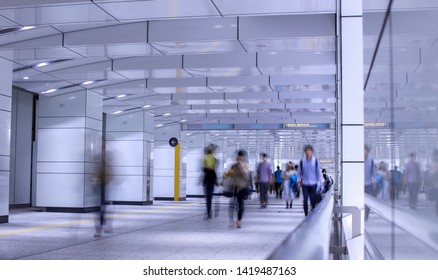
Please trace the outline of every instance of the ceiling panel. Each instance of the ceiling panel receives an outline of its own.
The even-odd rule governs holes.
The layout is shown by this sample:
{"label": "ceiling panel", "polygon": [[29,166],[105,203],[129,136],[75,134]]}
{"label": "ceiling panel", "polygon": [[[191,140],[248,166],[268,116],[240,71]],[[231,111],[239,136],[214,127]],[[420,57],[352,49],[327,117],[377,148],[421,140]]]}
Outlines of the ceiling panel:
{"label": "ceiling panel", "polygon": [[47,26],[43,27],[37,27],[29,29],[19,29],[15,31],[1,34],[0,37],[0,45],[1,45],[22,41],[44,37],[52,35],[59,34],[59,31],[51,27]]}
{"label": "ceiling panel", "polygon": [[1,15],[21,25],[26,26],[60,24],[72,23],[95,22],[99,22],[114,21],[114,18],[98,7],[90,2],[89,4],[63,5],[45,6],[25,7],[21,8],[0,10],[0,15]]}
{"label": "ceiling panel", "polygon": [[273,0],[242,0],[238,1],[232,0],[213,0],[222,14],[226,16],[239,15],[249,15],[272,14],[292,14],[296,13],[300,14],[307,13],[335,13],[336,9],[336,0],[318,1],[311,1],[303,0],[295,1]]}
{"label": "ceiling panel", "polygon": [[161,53],[145,42],[144,44],[133,44],[111,45],[92,46],[76,47],[67,48],[85,57],[103,57],[114,58],[130,56],[144,56],[161,55]]}
{"label": "ceiling panel", "polygon": [[100,0],[96,0],[95,3],[100,7],[119,20],[129,20],[152,19],[172,18],[193,17],[220,16],[217,10],[211,1],[197,0],[189,0],[179,1],[171,0],[149,1],[139,1],[119,2]]}
{"label": "ceiling panel", "polygon": [[248,52],[261,52],[284,51],[332,51],[336,49],[336,41],[334,36],[332,37],[321,37],[299,38],[270,39],[240,39],[241,43]]}

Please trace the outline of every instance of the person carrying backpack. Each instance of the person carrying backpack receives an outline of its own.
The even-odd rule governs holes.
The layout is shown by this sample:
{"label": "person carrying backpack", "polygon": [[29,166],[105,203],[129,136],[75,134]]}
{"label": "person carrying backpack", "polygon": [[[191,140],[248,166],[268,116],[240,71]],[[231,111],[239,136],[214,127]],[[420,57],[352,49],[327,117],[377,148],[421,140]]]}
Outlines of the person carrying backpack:
{"label": "person carrying backpack", "polygon": [[318,188],[321,184],[322,178],[321,172],[319,166],[319,162],[313,154],[314,151],[312,145],[307,145],[304,150],[306,156],[301,160],[298,171],[298,179],[299,185],[302,190],[303,194],[303,203],[304,213],[306,217],[308,214],[308,200],[310,196],[311,209],[313,210],[316,206],[318,197],[317,194]]}
{"label": "person carrying backpack", "polygon": [[290,208],[291,210],[293,201],[295,198],[297,190],[298,180],[297,174],[292,164],[288,164],[287,167],[286,171],[283,175],[284,187],[284,196],[286,204],[286,209]]}

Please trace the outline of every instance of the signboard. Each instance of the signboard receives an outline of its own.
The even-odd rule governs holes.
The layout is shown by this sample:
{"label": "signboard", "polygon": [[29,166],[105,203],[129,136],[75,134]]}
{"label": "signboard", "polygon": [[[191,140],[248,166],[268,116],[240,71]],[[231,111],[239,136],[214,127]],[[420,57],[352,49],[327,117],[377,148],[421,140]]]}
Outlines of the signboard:
{"label": "signboard", "polygon": [[172,147],[176,147],[178,144],[178,139],[174,137],[172,137],[169,141],[169,145]]}

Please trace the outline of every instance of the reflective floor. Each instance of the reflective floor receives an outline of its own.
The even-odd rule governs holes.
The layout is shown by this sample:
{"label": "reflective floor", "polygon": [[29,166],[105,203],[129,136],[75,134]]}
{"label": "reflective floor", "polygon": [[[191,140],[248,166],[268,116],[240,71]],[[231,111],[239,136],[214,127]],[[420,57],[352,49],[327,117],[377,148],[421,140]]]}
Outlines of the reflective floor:
{"label": "reflective floor", "polygon": [[82,214],[48,213],[33,211],[29,209],[15,210],[11,215],[9,224],[0,225],[0,259],[166,259],[265,259],[298,224],[304,218],[301,202],[296,202],[293,209],[286,209],[282,200],[271,199],[268,209],[259,209],[257,197],[253,196],[251,200],[246,201],[246,208],[241,229],[230,227],[228,215],[228,200],[223,198],[219,202],[219,216],[209,220],[204,219],[205,205],[202,199],[190,199],[185,202],[172,202],[156,201],[153,206],[110,206],[114,229],[112,233],[103,233],[101,238],[94,238],[96,213]]}

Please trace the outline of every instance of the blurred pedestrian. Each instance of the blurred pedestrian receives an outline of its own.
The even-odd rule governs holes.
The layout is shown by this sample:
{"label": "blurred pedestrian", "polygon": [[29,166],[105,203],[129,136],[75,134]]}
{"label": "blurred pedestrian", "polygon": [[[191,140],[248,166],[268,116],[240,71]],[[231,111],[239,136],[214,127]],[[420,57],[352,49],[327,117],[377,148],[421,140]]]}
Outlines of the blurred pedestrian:
{"label": "blurred pedestrian", "polygon": [[[370,146],[366,145],[364,147],[364,175],[365,185],[364,187],[365,193],[373,196],[376,197],[377,195],[375,179],[376,175],[376,168],[374,160],[371,158],[370,153]],[[365,220],[368,220],[370,209],[367,207],[365,207]]]}
{"label": "blurred pedestrian", "polygon": [[282,199],[282,195],[283,189],[282,191],[283,179],[282,173],[284,172],[280,169],[280,166],[276,166],[277,170],[274,172],[275,182],[275,187],[276,199]]}
{"label": "blurred pedestrian", "polygon": [[300,162],[298,173],[298,181],[301,188],[303,192],[303,203],[304,213],[306,217],[309,213],[308,208],[308,201],[310,197],[311,211],[316,207],[317,199],[317,190],[321,185],[322,181],[322,177],[319,165],[319,161],[313,154],[314,150],[311,145],[307,145],[304,150],[305,154],[304,158]]}
{"label": "blurred pedestrian", "polygon": [[284,196],[286,204],[286,209],[289,209],[288,208],[292,209],[292,205],[294,198],[295,200],[297,190],[298,188],[298,180],[297,173],[294,168],[294,167],[291,163],[287,165],[286,173],[285,171],[283,175]]}
{"label": "blurred pedestrian", "polygon": [[206,148],[206,152],[204,156],[203,165],[204,178],[203,181],[205,191],[206,205],[207,210],[206,215],[207,220],[212,218],[212,204],[215,186],[219,185],[218,184],[218,179],[216,171],[217,165],[217,160],[214,155],[216,151],[217,147],[215,144],[211,144]]}
{"label": "blurred pedestrian", "polygon": [[258,166],[257,169],[257,181],[259,185],[260,191],[260,202],[261,208],[265,208],[267,207],[268,199],[268,189],[270,186],[272,174],[272,170],[271,166],[268,161],[268,157],[266,153],[262,153],[264,154],[261,154],[261,161]]}
{"label": "blurred pedestrian", "polygon": [[414,153],[410,153],[409,156],[409,162],[406,164],[405,169],[405,181],[408,187],[409,195],[409,205],[411,209],[417,209],[418,194],[421,183],[421,172],[419,164],[416,161],[416,154]]}
{"label": "blurred pedestrian", "polygon": [[[229,212],[230,226],[236,226],[237,228],[241,228],[242,221],[244,210],[244,201],[248,191],[250,171],[246,160],[247,154],[245,150],[239,150],[237,154],[236,161],[228,171],[225,176],[229,178],[228,182],[230,189],[232,193],[232,199],[231,197]],[[234,225],[234,215],[236,204],[238,205],[237,221]]]}

